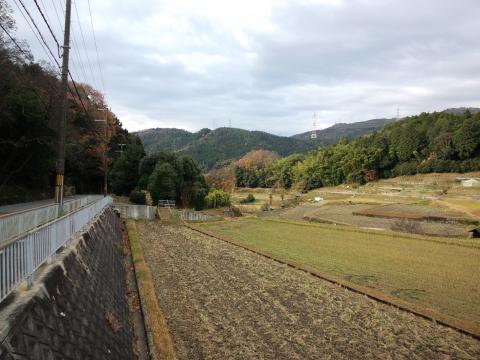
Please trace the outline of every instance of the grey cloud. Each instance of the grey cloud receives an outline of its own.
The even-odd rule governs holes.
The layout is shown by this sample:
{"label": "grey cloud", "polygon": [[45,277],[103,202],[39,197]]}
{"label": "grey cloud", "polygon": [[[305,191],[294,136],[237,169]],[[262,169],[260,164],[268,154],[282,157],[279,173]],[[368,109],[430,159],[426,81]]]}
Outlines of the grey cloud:
{"label": "grey cloud", "polygon": [[[244,28],[243,33],[249,45],[242,44],[234,33],[209,17],[179,14],[171,24],[153,32],[147,26],[155,14],[167,14],[169,10],[165,2],[150,0],[142,2],[102,0],[92,3],[102,64],[105,76],[107,99],[121,108],[121,114],[129,120],[123,122],[131,129],[152,125],[187,128],[193,130],[212,126],[212,121],[225,125],[230,117],[235,127],[263,130],[284,135],[307,131],[311,125],[313,111],[320,111],[322,127],[333,123],[365,120],[372,117],[394,117],[398,104],[405,115],[457,106],[476,106],[480,87],[480,52],[478,45],[480,3],[476,0],[442,1],[434,0],[346,0],[337,5],[292,1],[280,6],[274,1],[270,20],[276,29],[272,31]],[[41,53],[26,28],[21,31],[32,44],[32,48],[39,58]],[[95,59],[94,45],[89,41],[87,50],[90,58]],[[185,64],[184,58],[203,71],[192,69]],[[87,23],[87,13],[81,12],[81,19]]]}

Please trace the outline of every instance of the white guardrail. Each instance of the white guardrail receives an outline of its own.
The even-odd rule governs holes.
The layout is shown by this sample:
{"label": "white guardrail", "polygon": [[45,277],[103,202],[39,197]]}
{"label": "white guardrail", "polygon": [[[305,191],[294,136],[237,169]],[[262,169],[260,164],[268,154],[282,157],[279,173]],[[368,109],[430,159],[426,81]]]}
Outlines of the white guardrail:
{"label": "white guardrail", "polygon": [[156,210],[157,208],[153,206],[141,205],[119,204],[115,204],[113,208],[118,210],[121,218],[126,219],[145,219],[150,220],[155,218]]}
{"label": "white guardrail", "polygon": [[94,203],[39,227],[10,242],[0,243],[0,302],[21,283],[26,280],[30,285],[32,275],[39,266],[56,253],[56,251],[70,239],[107,206],[113,202],[112,197],[103,197]]}
{"label": "white guardrail", "polygon": [[[17,212],[11,215],[5,215],[0,217],[0,245],[5,242],[13,238],[20,236],[26,232],[57,218],[58,206],[60,205],[52,204],[25,211]],[[80,198],[64,202],[63,209],[63,214],[69,213],[87,205],[101,198],[101,195],[90,195]]]}

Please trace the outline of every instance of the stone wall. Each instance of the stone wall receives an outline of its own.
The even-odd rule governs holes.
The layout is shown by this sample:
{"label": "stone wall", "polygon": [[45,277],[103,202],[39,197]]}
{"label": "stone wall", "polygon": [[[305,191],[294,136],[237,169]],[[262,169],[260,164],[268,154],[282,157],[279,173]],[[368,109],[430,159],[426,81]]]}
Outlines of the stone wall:
{"label": "stone wall", "polygon": [[56,260],[38,271],[39,275],[32,288],[15,292],[0,305],[0,360],[13,359],[44,360],[62,359],[89,360],[111,359],[118,360],[134,358],[132,347],[132,332],[130,328],[122,247],[122,238],[119,220],[111,209],[107,209],[100,217],[96,219],[90,228],[59,253]]}

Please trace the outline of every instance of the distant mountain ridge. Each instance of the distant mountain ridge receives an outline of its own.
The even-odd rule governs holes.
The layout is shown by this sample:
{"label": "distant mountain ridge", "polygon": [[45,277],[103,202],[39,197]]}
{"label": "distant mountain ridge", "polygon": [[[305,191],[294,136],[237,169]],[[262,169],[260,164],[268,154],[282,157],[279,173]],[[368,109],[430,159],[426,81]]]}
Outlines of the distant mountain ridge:
{"label": "distant mountain ridge", "polygon": [[204,169],[220,166],[230,161],[240,158],[251,150],[260,149],[275,151],[281,156],[285,156],[295,153],[306,153],[320,146],[328,146],[336,143],[344,137],[350,140],[370,132],[378,130],[393,119],[375,119],[351,124],[337,124],[329,128],[317,131],[317,139],[310,139],[310,132],[287,137],[281,136],[259,131],[252,131],[234,128],[219,128],[212,130],[206,128],[194,133],[185,130],[173,128],[160,128],[143,130],[136,133],[142,141],[147,153],[151,153],[162,150],[174,151],[179,155],[190,156]]}
{"label": "distant mountain ridge", "polygon": [[[381,118],[352,123],[339,123],[325,129],[317,130],[317,139],[310,139],[311,131],[286,137],[259,131],[252,131],[235,128],[219,128],[212,130],[205,128],[197,132],[190,132],[185,130],[173,128],[160,128],[148,129],[136,132],[142,142],[147,153],[151,153],[162,150],[174,151],[179,155],[192,157],[204,170],[223,165],[233,160],[239,159],[251,150],[260,149],[275,151],[281,156],[285,156],[295,153],[306,153],[319,147],[329,146],[337,143],[340,139],[345,138],[351,140],[372,132],[381,130],[384,126],[395,121],[396,119]],[[443,111],[454,114],[464,113],[467,109],[473,113],[480,112],[480,108],[467,107],[463,108],[451,108]]]}
{"label": "distant mountain ridge", "polygon": [[[327,146],[335,144],[342,138],[346,138],[351,140],[367,133],[373,132],[382,129],[387,124],[395,121],[395,119],[380,118],[382,119],[375,119],[352,123],[338,123],[330,127],[316,131],[317,135],[317,139],[311,141],[316,141],[317,146]],[[293,135],[292,138],[308,140],[311,136],[311,131]]]}

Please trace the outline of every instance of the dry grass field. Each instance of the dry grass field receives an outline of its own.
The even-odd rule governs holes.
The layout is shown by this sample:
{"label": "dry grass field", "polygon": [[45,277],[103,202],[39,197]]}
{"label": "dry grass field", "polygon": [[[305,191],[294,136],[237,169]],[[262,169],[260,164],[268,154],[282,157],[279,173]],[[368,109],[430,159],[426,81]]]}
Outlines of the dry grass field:
{"label": "dry grass field", "polygon": [[333,274],[349,281],[373,288],[407,301],[457,318],[480,323],[480,242],[475,240],[451,239],[446,238],[418,236],[396,233],[369,231],[348,227],[300,222],[276,220],[265,218],[245,218],[240,220],[202,224],[201,226],[212,233],[227,237],[238,243],[266,252],[278,258],[306,265],[320,271]]}
{"label": "dry grass field", "polygon": [[[480,341],[455,331],[319,279],[308,274],[211,237],[178,225],[161,225],[159,221],[137,222],[139,235],[148,265],[152,273],[157,297],[168,324],[178,359],[390,359],[475,359],[480,357]],[[248,229],[253,219],[229,225],[238,226],[245,225]],[[266,231],[266,237],[272,232]]]}

